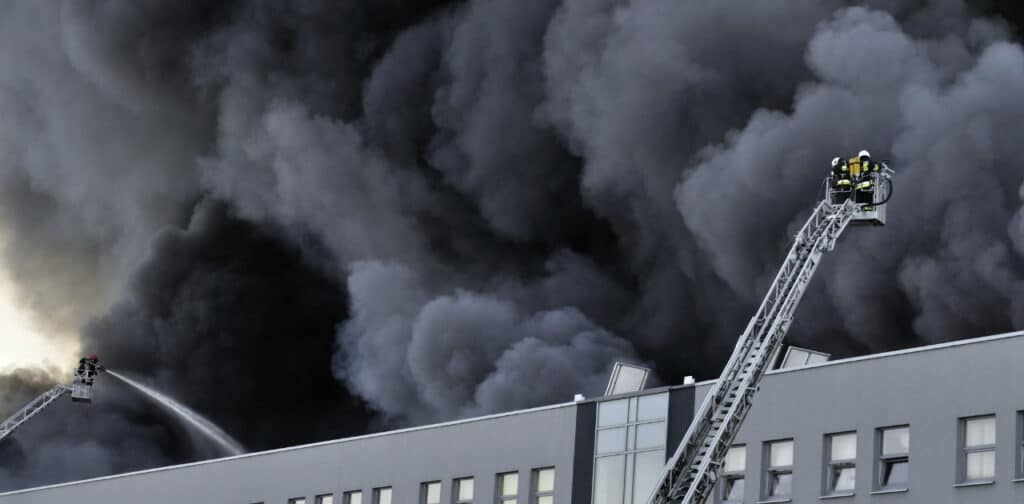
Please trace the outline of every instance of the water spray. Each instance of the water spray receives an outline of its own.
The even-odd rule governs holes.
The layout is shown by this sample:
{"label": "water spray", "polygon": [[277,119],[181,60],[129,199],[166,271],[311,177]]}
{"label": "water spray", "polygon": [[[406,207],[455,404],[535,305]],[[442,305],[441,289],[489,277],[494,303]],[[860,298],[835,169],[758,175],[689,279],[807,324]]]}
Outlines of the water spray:
{"label": "water spray", "polygon": [[189,428],[201,434],[212,442],[224,452],[230,455],[238,455],[246,452],[242,445],[212,422],[203,416],[164,394],[125,376],[101,366],[97,355],[81,358],[75,371],[71,385],[59,384],[39,396],[5,420],[0,423],[0,440],[10,435],[17,428],[61,397],[66,394],[71,396],[72,401],[89,403],[92,399],[94,382],[100,372],[105,372],[137,390],[180,419]]}
{"label": "water spray", "polygon": [[109,369],[105,371],[110,375],[129,385],[156,402],[165,409],[173,413],[190,427],[201,433],[230,455],[238,455],[246,452],[241,444],[205,417],[162,393]]}

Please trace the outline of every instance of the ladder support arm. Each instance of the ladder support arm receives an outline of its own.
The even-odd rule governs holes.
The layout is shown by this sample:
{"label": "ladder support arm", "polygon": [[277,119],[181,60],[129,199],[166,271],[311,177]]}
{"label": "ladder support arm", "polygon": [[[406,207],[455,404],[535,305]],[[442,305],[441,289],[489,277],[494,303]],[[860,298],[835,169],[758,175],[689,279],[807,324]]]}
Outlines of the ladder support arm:
{"label": "ladder support arm", "polygon": [[757,311],[741,335],[720,377],[710,389],[680,444],[660,475],[659,481],[648,500],[648,504],[702,504],[711,497],[721,464],[752,404],[753,396],[791,324],[796,309],[824,253],[833,249],[839,236],[850,223],[858,207],[850,199],[841,204],[833,204],[827,199],[820,202],[796,236],[793,245]]}
{"label": "ladder support arm", "polygon": [[71,389],[67,385],[59,384],[39,396],[5,420],[0,425],[0,441],[10,435],[13,431],[65,394],[70,393]]}

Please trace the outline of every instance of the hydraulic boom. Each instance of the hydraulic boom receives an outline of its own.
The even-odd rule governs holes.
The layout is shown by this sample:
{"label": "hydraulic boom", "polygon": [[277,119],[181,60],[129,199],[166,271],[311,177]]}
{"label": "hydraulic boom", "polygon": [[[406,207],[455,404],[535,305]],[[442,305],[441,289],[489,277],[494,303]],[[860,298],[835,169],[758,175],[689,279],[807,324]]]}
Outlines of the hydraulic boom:
{"label": "hydraulic boom", "polygon": [[71,388],[67,385],[59,384],[39,396],[29,403],[3,422],[0,426],[0,440],[2,440],[12,433],[17,428],[62,396],[71,392]]}
{"label": "hydraulic boom", "polygon": [[92,397],[92,389],[96,375],[105,368],[98,364],[98,359],[95,355],[81,359],[79,367],[75,370],[72,385],[58,384],[34,399],[0,424],[0,442],[15,430],[65,394],[69,394],[74,402],[90,402]]}
{"label": "hydraulic boom", "polygon": [[884,212],[880,223],[877,214],[891,193],[891,170],[886,166],[881,172],[870,175],[878,188],[868,203],[856,203],[853,198],[839,199],[829,191],[797,234],[790,250],[762,303],[738,340],[734,350],[720,377],[709,391],[680,444],[662,471],[659,480],[647,502],[651,504],[703,504],[712,496],[719,471],[726,453],[732,444],[751,405],[753,397],[764,374],[768,369],[793,319],[794,312],[825,252],[833,250],[839,236],[852,221],[884,225]]}

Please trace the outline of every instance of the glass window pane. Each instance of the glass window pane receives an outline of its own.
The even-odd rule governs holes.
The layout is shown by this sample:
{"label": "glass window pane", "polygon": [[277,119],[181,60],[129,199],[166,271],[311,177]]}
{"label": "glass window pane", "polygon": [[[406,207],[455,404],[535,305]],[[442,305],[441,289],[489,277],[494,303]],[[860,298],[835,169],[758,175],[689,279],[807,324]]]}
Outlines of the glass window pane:
{"label": "glass window pane", "polygon": [[457,480],[457,499],[460,501],[472,501],[474,492],[474,478],[465,478]]}
{"label": "glass window pane", "polygon": [[832,461],[843,460],[851,460],[856,459],[856,433],[847,434],[833,435],[831,438],[831,449],[830,453]]}
{"label": "glass window pane", "polygon": [[627,413],[627,399],[600,402],[598,405],[598,427],[603,427],[613,425],[617,425],[626,423]]}
{"label": "glass window pane", "polygon": [[288,503],[291,504],[306,504],[306,500],[303,496],[303,498],[294,498],[288,499]]}
{"label": "glass window pane", "polygon": [[967,447],[994,445],[996,441],[996,422],[995,417],[967,419],[965,423],[965,439]]}
{"label": "glass window pane", "polygon": [[392,504],[392,489],[389,487],[385,488],[379,489],[378,494],[378,500],[377,504]]}
{"label": "glass window pane", "polygon": [[610,395],[639,391],[649,372],[647,369],[628,365],[623,365],[618,368],[619,370],[617,374],[612,377],[614,381],[611,386]]}
{"label": "glass window pane", "polygon": [[832,467],[832,492],[849,492],[855,490],[856,471],[855,467]]}
{"label": "glass window pane", "polygon": [[633,504],[646,504],[646,500],[652,491],[665,464],[665,457],[662,450],[638,453],[635,462],[635,475],[632,500]]}
{"label": "glass window pane", "polygon": [[665,422],[654,422],[656,423],[642,424],[637,427],[636,449],[642,449],[664,446],[666,441],[666,426]]}
{"label": "glass window pane", "polygon": [[725,500],[731,502],[742,502],[745,490],[745,478],[732,478],[725,481],[726,486],[723,495]]}
{"label": "glass window pane", "polygon": [[906,461],[892,461],[886,462],[883,472],[883,485],[887,487],[893,487],[895,486],[902,487],[906,486],[909,481],[909,463]]}
{"label": "glass window pane", "polygon": [[989,480],[994,478],[995,472],[995,451],[986,451],[982,452],[968,453],[966,459],[966,475],[968,480]]}
{"label": "glass window pane", "polygon": [[724,462],[724,472],[741,472],[745,471],[746,453],[746,446],[734,446],[727,451]]}
{"label": "glass window pane", "polygon": [[909,427],[902,427],[898,428],[888,429],[883,430],[882,455],[902,454],[909,453]]}
{"label": "glass window pane", "polygon": [[805,365],[808,356],[807,352],[794,348],[790,348],[785,360],[783,363],[782,368],[788,368],[797,367]]}
{"label": "glass window pane", "polygon": [[792,473],[772,473],[770,483],[770,490],[769,497],[782,497],[791,495],[792,477]]}
{"label": "glass window pane", "polygon": [[504,497],[517,495],[518,489],[518,473],[507,473],[500,476],[500,495]]}
{"label": "glass window pane", "polygon": [[536,499],[537,504],[553,504],[554,501],[552,496],[548,495],[550,496],[541,496]]}
{"label": "glass window pane", "polygon": [[535,492],[550,492],[554,490],[554,469],[550,468],[537,470],[536,477],[536,485]]}
{"label": "glass window pane", "polygon": [[317,496],[315,500],[316,504],[333,504],[333,495],[327,494],[323,495]]}
{"label": "glass window pane", "polygon": [[776,442],[770,444],[770,467],[782,467],[791,466],[793,463],[793,440]]}
{"label": "glass window pane", "polygon": [[609,456],[596,459],[594,481],[594,504],[623,504],[625,460],[625,455]]}
{"label": "glass window pane", "polygon": [[638,413],[638,421],[661,419],[667,417],[668,403],[668,393],[661,393],[652,395],[642,396],[639,398]]}
{"label": "glass window pane", "polygon": [[354,492],[349,492],[345,494],[345,498],[342,504],[362,504],[362,491],[352,491]]}
{"label": "glass window pane", "polygon": [[441,487],[440,482],[432,482],[424,484],[424,499],[425,504],[440,504],[440,493]]}
{"label": "glass window pane", "polygon": [[623,427],[602,430],[598,431],[596,451],[597,454],[616,452],[620,452],[625,450],[626,433],[626,429]]}
{"label": "glass window pane", "polygon": [[820,354],[812,354],[814,353],[808,355],[807,362],[808,365],[818,363],[827,362],[827,356]]}

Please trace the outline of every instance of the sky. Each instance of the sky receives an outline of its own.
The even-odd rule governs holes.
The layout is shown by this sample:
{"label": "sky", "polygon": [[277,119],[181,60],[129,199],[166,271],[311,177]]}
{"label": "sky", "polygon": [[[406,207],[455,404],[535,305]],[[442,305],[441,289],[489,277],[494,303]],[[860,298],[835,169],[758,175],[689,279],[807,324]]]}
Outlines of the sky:
{"label": "sky", "polygon": [[0,346],[3,350],[0,354],[0,372],[8,372],[16,368],[66,368],[68,376],[77,359],[78,347],[74,334],[47,334],[34,319],[45,314],[34,314],[19,301],[19,292],[16,286],[12,283],[8,272],[0,268]]}

